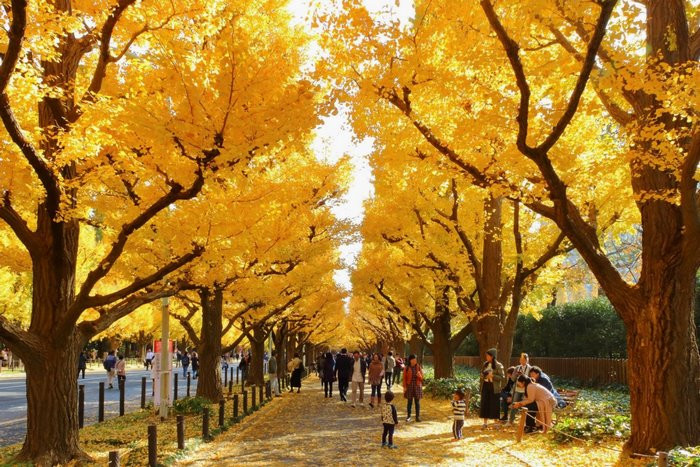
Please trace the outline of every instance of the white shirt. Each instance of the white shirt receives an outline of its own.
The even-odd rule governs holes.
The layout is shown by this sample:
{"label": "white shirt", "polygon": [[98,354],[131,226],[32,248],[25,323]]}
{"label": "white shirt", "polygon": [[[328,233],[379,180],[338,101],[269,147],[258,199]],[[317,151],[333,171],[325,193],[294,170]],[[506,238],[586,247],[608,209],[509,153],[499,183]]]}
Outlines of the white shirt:
{"label": "white shirt", "polygon": [[151,360],[154,358],[154,353],[152,351],[148,351],[146,355],[146,359]]}
{"label": "white shirt", "polygon": [[352,382],[363,382],[363,379],[361,370],[361,366],[362,362],[359,358],[358,360],[354,361],[353,369]]}

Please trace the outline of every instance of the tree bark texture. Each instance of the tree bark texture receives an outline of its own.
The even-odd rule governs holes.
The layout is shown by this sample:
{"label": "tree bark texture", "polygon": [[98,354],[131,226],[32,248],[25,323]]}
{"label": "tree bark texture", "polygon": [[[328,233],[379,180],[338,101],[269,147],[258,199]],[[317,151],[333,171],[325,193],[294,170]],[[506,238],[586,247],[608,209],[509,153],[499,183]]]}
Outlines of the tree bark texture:
{"label": "tree bark texture", "polygon": [[217,402],[223,397],[220,360],[222,353],[222,328],[223,292],[221,288],[215,287],[211,289],[207,288],[199,290],[202,313],[202,322],[198,349],[199,361],[199,372],[196,396],[204,397],[213,402]]}

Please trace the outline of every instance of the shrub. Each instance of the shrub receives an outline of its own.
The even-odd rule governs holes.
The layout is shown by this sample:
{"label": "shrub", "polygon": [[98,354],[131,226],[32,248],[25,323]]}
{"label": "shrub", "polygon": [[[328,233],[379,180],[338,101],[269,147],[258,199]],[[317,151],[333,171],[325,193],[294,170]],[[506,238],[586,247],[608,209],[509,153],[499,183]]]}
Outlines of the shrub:
{"label": "shrub", "polygon": [[209,400],[203,397],[189,397],[187,398],[179,399],[174,402],[173,407],[174,411],[178,414],[199,414],[203,413],[203,409],[210,406],[211,404]]}
{"label": "shrub", "polygon": [[679,447],[675,448],[669,452],[669,461],[670,465],[700,467],[700,446],[691,447],[683,448]]}

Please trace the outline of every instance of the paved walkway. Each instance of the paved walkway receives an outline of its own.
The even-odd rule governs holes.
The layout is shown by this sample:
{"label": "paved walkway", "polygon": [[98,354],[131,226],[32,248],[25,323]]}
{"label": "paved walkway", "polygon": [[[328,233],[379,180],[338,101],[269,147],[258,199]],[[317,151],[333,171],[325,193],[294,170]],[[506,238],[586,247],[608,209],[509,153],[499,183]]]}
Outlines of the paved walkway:
{"label": "paved walkway", "polygon": [[[477,429],[478,420],[471,418],[465,431],[465,441],[452,443],[449,402],[423,399],[422,422],[405,422],[405,401],[398,392],[396,402],[400,419],[395,435],[396,451],[381,447],[381,422],[378,408],[373,411],[368,406],[353,408],[335,398],[325,399],[317,379],[312,377],[305,381],[301,394],[284,393],[282,400],[276,400],[247,419],[239,430],[230,430],[181,461],[180,465],[276,465],[280,464],[309,465],[456,465],[530,465],[503,451],[514,442],[512,435]],[[494,440],[494,434],[508,438]]]}

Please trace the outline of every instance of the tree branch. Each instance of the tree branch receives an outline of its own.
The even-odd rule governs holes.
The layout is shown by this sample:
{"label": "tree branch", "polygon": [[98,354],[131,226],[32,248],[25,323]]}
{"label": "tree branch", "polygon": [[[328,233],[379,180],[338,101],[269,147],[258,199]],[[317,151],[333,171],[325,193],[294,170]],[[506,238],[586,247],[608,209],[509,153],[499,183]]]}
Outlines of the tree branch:
{"label": "tree branch", "polygon": [[0,204],[0,218],[8,224],[15,234],[32,256],[36,253],[39,246],[39,240],[36,234],[28,227],[27,223],[13,207],[11,201],[11,194],[9,190],[5,190],[3,194],[2,204]]}

